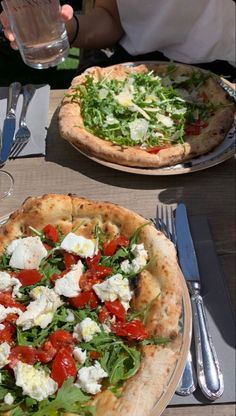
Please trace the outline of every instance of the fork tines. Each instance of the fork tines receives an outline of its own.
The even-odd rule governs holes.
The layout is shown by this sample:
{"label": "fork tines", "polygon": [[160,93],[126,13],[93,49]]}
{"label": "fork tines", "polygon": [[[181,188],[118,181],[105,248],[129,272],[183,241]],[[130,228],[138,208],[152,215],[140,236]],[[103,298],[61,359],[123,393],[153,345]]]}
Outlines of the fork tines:
{"label": "fork tines", "polygon": [[174,212],[175,208],[171,205],[158,204],[157,209],[157,217],[156,224],[157,228],[165,234],[168,239],[170,239],[176,246],[176,240],[175,223]]}

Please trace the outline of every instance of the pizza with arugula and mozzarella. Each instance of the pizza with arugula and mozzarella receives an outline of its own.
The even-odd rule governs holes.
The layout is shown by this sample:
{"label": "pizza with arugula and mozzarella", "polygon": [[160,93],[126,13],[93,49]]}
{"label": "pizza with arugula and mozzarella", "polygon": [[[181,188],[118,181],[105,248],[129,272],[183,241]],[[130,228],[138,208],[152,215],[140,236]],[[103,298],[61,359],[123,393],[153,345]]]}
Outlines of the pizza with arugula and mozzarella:
{"label": "pizza with arugula and mozzarella", "polygon": [[62,103],[59,114],[59,127],[61,136],[87,154],[114,163],[128,166],[147,167],[154,167],[171,166],[209,152],[223,141],[233,122],[235,107],[231,99],[219,84],[220,78],[213,74],[195,67],[179,64],[150,64],[131,66],[121,64],[106,68],[93,67],[87,72],[73,79],[72,84]]}
{"label": "pizza with arugula and mozzarella", "polygon": [[51,194],[27,199],[0,229],[0,375],[1,379],[0,394],[0,413],[14,416],[78,415],[83,416],[147,416],[166,388],[178,361],[180,332],[179,324],[182,313],[183,279],[177,261],[175,249],[172,243],[148,221],[136,213],[112,203],[92,201],[75,196]]}

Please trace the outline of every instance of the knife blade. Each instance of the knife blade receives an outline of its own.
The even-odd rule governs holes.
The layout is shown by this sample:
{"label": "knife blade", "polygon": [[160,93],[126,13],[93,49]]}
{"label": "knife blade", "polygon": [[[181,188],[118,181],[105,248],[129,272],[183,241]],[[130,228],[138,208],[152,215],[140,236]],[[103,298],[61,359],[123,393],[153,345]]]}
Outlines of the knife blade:
{"label": "knife blade", "polygon": [[219,362],[208,327],[203,301],[202,297],[200,293],[201,287],[200,276],[197,259],[189,225],[186,207],[184,204],[179,204],[176,209],[175,215],[177,242],[177,247],[180,264],[184,275],[187,282],[191,298],[191,302],[193,311],[193,323],[196,359],[197,373],[198,383],[204,395],[211,400],[215,400],[223,394],[224,388],[223,375],[220,368]]}
{"label": "knife blade", "polygon": [[0,153],[0,166],[2,166],[9,158],[13,142],[16,125],[16,114],[15,114],[17,103],[21,90],[21,84],[18,82],[13,82],[9,87],[6,117],[4,121],[2,135]]}

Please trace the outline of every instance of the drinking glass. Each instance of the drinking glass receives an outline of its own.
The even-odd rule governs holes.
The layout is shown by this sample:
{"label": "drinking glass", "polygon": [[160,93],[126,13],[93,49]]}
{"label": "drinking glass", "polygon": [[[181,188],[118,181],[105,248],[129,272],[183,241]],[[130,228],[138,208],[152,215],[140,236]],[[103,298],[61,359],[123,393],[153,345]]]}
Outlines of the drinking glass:
{"label": "drinking glass", "polygon": [[8,18],[12,32],[14,33],[19,50],[23,60],[28,66],[38,69],[42,69],[57,65],[65,59],[69,51],[69,43],[66,30],[65,25],[60,15],[60,4],[58,0],[4,0],[1,4]]}
{"label": "drinking glass", "polygon": [[0,200],[4,199],[6,197],[11,195],[13,189],[14,181],[13,177],[8,173],[8,172],[0,170]]}

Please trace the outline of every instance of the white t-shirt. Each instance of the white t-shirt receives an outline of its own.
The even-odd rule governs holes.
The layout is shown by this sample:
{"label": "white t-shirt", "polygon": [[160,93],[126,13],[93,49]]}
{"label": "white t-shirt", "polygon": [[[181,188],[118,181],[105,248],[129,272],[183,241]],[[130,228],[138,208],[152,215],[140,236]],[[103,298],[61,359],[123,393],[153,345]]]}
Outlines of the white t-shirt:
{"label": "white t-shirt", "polygon": [[118,7],[122,25],[126,34],[121,40],[120,43],[129,54],[136,55],[156,51],[160,51],[169,58],[178,61],[186,63],[199,63],[210,62],[218,59],[228,61],[235,65],[235,4],[233,0],[139,0],[117,0]]}

